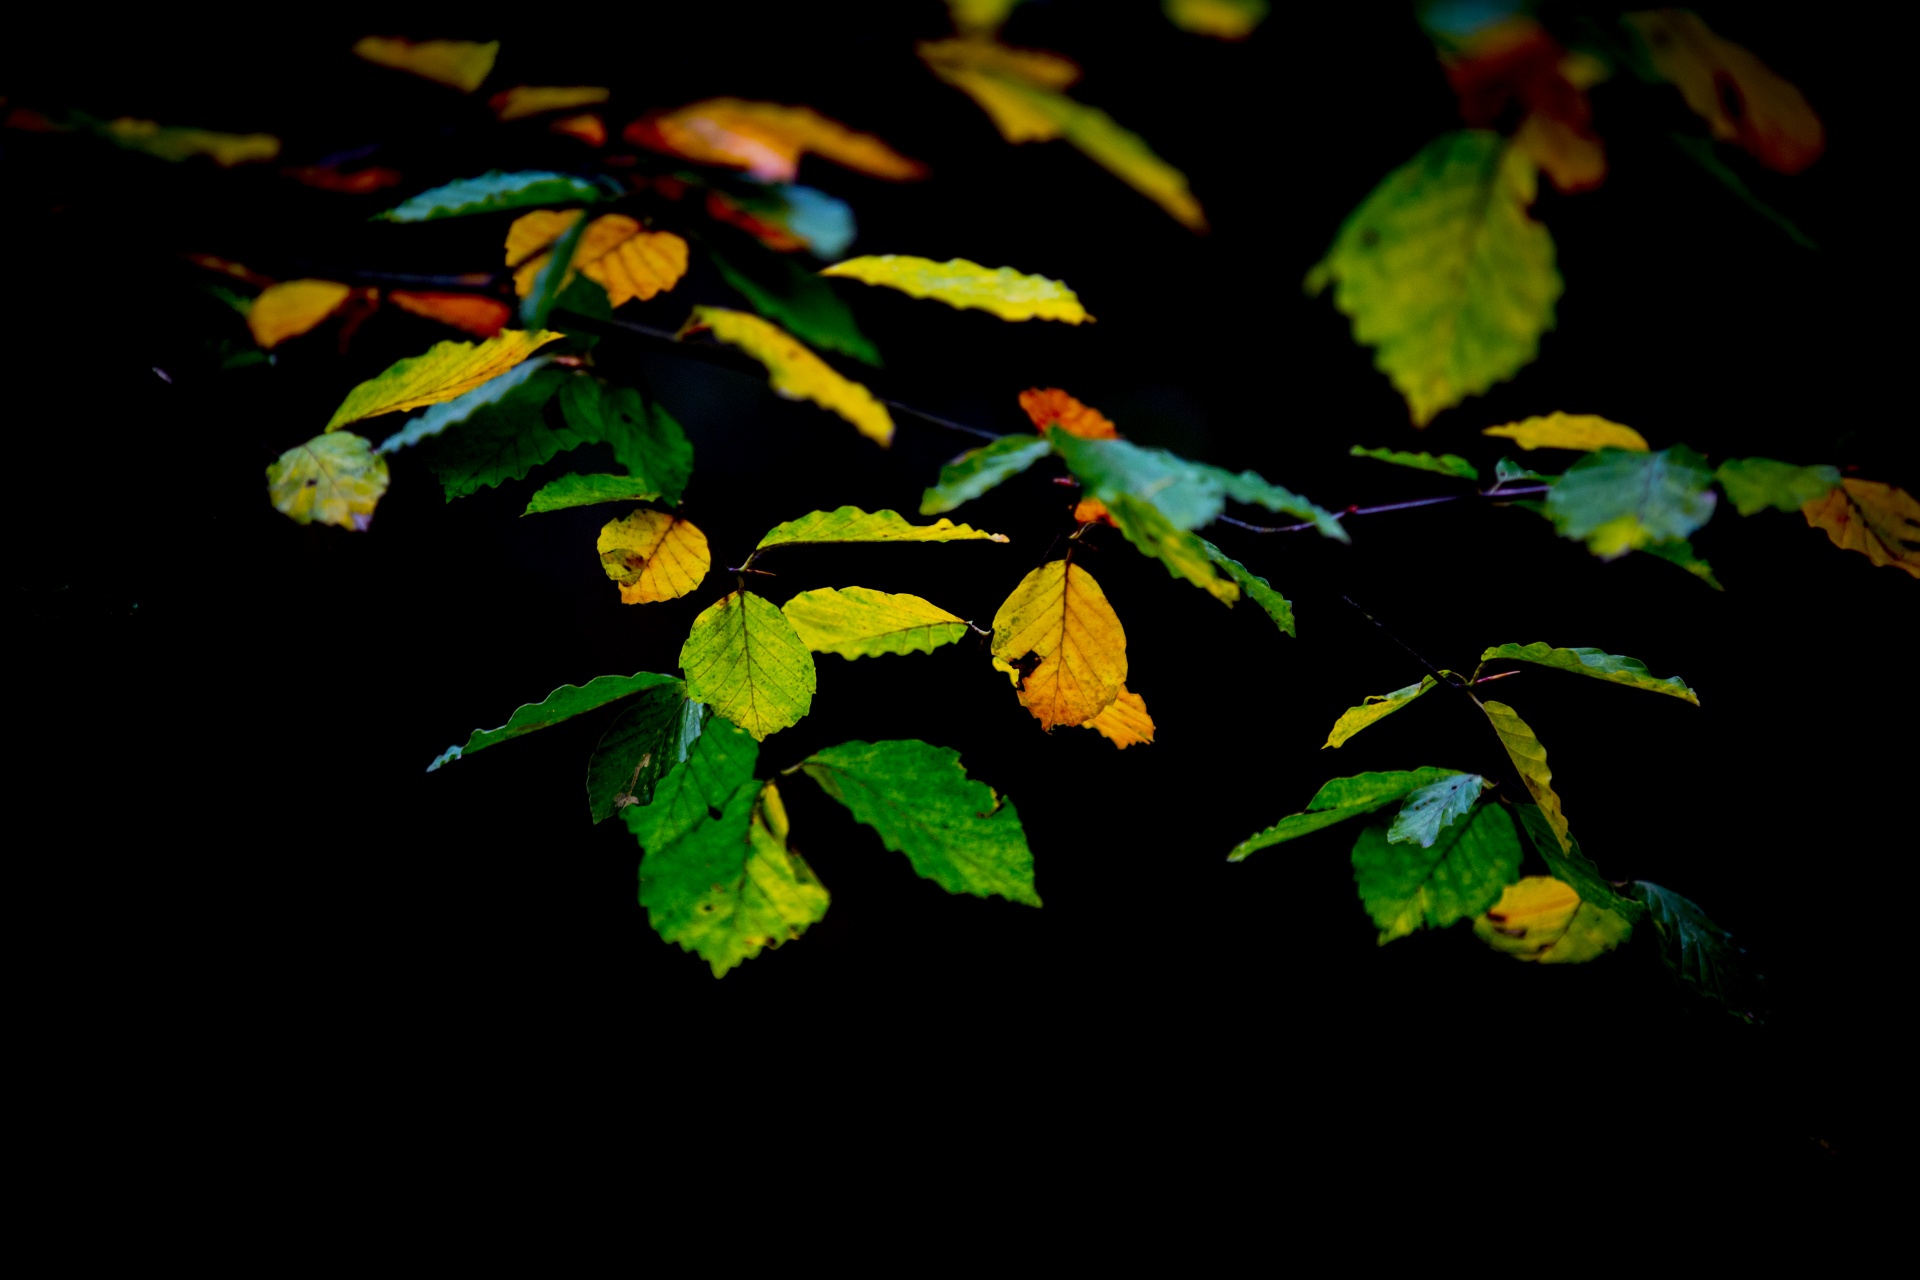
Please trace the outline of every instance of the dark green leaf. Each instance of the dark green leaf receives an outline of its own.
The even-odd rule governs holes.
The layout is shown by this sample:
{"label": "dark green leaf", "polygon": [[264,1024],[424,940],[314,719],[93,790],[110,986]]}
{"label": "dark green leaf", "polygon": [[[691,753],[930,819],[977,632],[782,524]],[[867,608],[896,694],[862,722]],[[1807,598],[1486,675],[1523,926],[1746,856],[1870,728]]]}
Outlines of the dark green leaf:
{"label": "dark green leaf", "polygon": [[568,175],[544,171],[503,172],[495,170],[476,178],[464,179],[428,190],[374,217],[379,221],[414,222],[540,206],[597,201],[607,194],[598,184]]}
{"label": "dark green leaf", "polygon": [[1769,507],[1786,512],[1797,512],[1806,504],[1823,498],[1842,483],[1838,469],[1828,465],[1799,466],[1767,458],[1748,458],[1727,460],[1715,471],[1715,476],[1741,516],[1749,516]]}
{"label": "dark green leaf", "polygon": [[1685,984],[1699,994],[1715,1001],[1743,1020],[1752,1023],[1764,1020],[1757,999],[1758,975],[1753,973],[1745,958],[1744,950],[1733,943],[1731,934],[1710,920],[1696,903],[1662,886],[1639,880],[1633,886],[1634,895],[1644,904],[1661,940],[1663,961]]}
{"label": "dark green leaf", "polygon": [[1352,861],[1359,895],[1377,928],[1381,945],[1424,927],[1442,928],[1485,911],[1499,900],[1506,885],[1517,882],[1522,851],[1512,818],[1498,804],[1484,804],[1443,830],[1431,848],[1410,842],[1390,844],[1386,829],[1376,824],[1364,829],[1352,850]]}
{"label": "dark green leaf", "polygon": [[1350,450],[1350,456],[1369,458],[1390,464],[1422,470],[1476,482],[1479,478],[1478,469],[1465,459],[1453,454],[1434,455],[1427,452],[1414,453],[1381,448],[1365,448],[1355,445]]}
{"label": "dark green leaf", "polygon": [[920,508],[921,515],[936,515],[950,511],[967,501],[980,496],[1013,476],[1022,472],[1052,452],[1049,443],[1038,436],[1008,435],[980,448],[970,450],[942,467],[938,483],[925,491]]}
{"label": "dark green leaf", "polygon": [[1654,676],[1644,664],[1633,658],[1609,654],[1597,648],[1553,648],[1542,641],[1526,645],[1505,644],[1484,650],[1480,659],[1481,666],[1494,661],[1520,661],[1603,680],[1627,687],[1669,695],[1699,705],[1697,694],[1679,676],[1662,678]]}
{"label": "dark green leaf", "polygon": [[1417,770],[1369,773],[1331,780],[1316,793],[1305,812],[1291,815],[1273,826],[1242,841],[1229,853],[1229,861],[1241,861],[1253,852],[1374,811],[1416,791],[1450,777],[1459,776],[1459,771],[1424,766]]}
{"label": "dark green leaf", "polygon": [[426,411],[406,421],[401,430],[382,442],[377,451],[386,455],[439,434],[447,428],[464,422],[480,409],[500,401],[551,363],[549,357],[535,357],[513,367],[506,372],[451,400],[430,406]]}
{"label": "dark green leaf", "polygon": [[682,682],[649,688],[615,719],[598,743],[588,765],[587,788],[592,819],[597,824],[624,807],[651,803],[657,782],[685,760],[704,729],[710,712],[705,704],[688,700]]}
{"label": "dark green leaf", "polygon": [[1347,542],[1349,538],[1334,514],[1250,471],[1236,474],[1185,459],[1164,450],[1145,448],[1119,439],[1085,439],[1053,426],[1046,437],[1089,495],[1109,504],[1121,494],[1153,504],[1175,528],[1188,532],[1210,523],[1220,515],[1227,497],[1314,523],[1323,535]]}
{"label": "dark green leaf", "polygon": [[726,282],[746,299],[753,309],[816,348],[838,352],[876,367],[882,364],[879,353],[859,329],[850,309],[824,280],[800,268],[787,257],[767,251],[748,254],[736,250],[737,261],[713,251],[710,256]]}
{"label": "dark green leaf", "polygon": [[1682,444],[1655,453],[1608,448],[1587,454],[1569,468],[1546,499],[1545,511],[1564,537],[1585,541],[1594,554],[1611,559],[1634,549],[1687,537],[1712,516],[1717,498],[1710,488],[1712,474],[1702,457]]}
{"label": "dark green leaf", "polygon": [[565,420],[584,441],[611,444],[616,458],[634,478],[658,492],[666,503],[677,506],[693,470],[693,449],[680,425],[657,404],[648,405],[634,389],[608,386],[585,377],[572,379],[561,392],[560,403]]}
{"label": "dark green leaf", "polygon": [[479,407],[458,428],[433,438],[426,447],[430,463],[449,501],[524,476],[559,454],[590,442],[569,426],[551,426],[542,410],[563,384],[576,378],[556,368],[545,368],[493,404]]}
{"label": "dark green leaf", "polygon": [[1571,886],[1580,896],[1582,900],[1618,914],[1631,923],[1636,922],[1646,913],[1644,903],[1618,893],[1580,849],[1578,841],[1569,834],[1567,848],[1563,850],[1545,815],[1537,804],[1516,805],[1522,826],[1532,845],[1555,878]]}
{"label": "dark green leaf", "polygon": [[633,694],[661,686],[679,686],[681,682],[672,676],[644,672],[625,677],[605,676],[594,678],[584,686],[562,685],[537,704],[525,704],[515,710],[506,724],[494,730],[475,730],[465,745],[451,747],[428,766],[428,771],[438,770],[442,765],[490,746],[539,730]]}
{"label": "dark green leaf", "polygon": [[1225,555],[1218,547],[1204,539],[1197,539],[1207,556],[1225,571],[1260,608],[1264,610],[1282,632],[1290,636],[1296,636],[1294,619],[1290,602],[1273,589],[1267,579],[1254,574],[1239,562]]}
{"label": "dark green leaf", "polygon": [[549,482],[533,495],[523,515],[540,513],[617,501],[656,501],[661,495],[646,482],[629,476],[571,474]]}

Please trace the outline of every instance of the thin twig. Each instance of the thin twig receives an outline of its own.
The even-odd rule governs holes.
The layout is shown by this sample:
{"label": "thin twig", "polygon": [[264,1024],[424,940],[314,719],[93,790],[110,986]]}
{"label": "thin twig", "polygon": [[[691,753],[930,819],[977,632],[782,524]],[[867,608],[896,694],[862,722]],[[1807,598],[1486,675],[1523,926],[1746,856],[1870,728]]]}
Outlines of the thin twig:
{"label": "thin twig", "polygon": [[1418,661],[1438,681],[1452,686],[1452,682],[1445,679],[1445,672],[1432,663],[1423,655],[1408,644],[1349,596],[1342,594],[1341,599],[1370,622],[1398,646]]}
{"label": "thin twig", "polygon": [[[1433,497],[1379,505],[1371,507],[1350,507],[1343,511],[1334,513],[1335,519],[1376,514],[1447,503],[1473,497],[1498,500],[1549,493],[1551,486],[1539,485],[1508,489],[1495,488],[1490,490]],[[1221,515],[1218,522],[1262,534],[1301,531],[1318,527],[1316,522],[1310,521],[1284,526],[1260,526]]]}
{"label": "thin twig", "polygon": [[899,401],[883,398],[882,403],[892,408],[912,415],[930,423],[955,431],[990,440],[1002,439],[1001,433],[960,423],[928,413]]}

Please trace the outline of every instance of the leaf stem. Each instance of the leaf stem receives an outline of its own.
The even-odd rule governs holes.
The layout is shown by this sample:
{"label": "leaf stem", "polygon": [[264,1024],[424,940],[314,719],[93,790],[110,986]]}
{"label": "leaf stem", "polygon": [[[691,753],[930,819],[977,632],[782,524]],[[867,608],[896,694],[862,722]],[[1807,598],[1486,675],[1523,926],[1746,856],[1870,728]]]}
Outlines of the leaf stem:
{"label": "leaf stem", "polygon": [[[1447,503],[1474,497],[1497,500],[1543,494],[1551,491],[1550,485],[1536,485],[1507,489],[1497,486],[1489,490],[1432,497],[1366,507],[1350,507],[1334,514],[1336,519],[1384,513]],[[1284,526],[1261,526],[1220,515],[1218,522],[1253,532],[1265,534],[1302,531],[1317,528],[1316,522],[1310,521]]]}

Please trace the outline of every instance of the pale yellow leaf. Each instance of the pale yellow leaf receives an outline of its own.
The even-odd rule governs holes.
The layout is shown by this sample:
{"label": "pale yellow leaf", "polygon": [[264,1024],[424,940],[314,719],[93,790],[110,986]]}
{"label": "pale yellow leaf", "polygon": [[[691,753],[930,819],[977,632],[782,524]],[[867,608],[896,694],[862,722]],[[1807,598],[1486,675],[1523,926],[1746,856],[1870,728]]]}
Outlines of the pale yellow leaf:
{"label": "pale yellow leaf", "polygon": [[1474,933],[1495,950],[1522,960],[1547,964],[1584,963],[1612,950],[1631,934],[1631,922],[1605,907],[1583,900],[1573,887],[1550,876],[1528,876],[1506,887],[1499,902],[1475,920]]}
{"label": "pale yellow leaf", "polygon": [[1171,22],[1185,31],[1226,41],[1246,40],[1269,14],[1269,0],[1163,0],[1163,9]]}
{"label": "pale yellow leaf", "polygon": [[550,331],[503,330],[498,336],[480,343],[449,341],[436,344],[421,356],[400,360],[378,376],[353,388],[326,426],[329,432],[357,420],[452,400],[522,363],[540,347],[564,335]]}
{"label": "pale yellow leaf", "polygon": [[1608,447],[1640,452],[1649,452],[1649,444],[1635,429],[1594,415],[1556,412],[1548,415],[1532,417],[1516,422],[1484,429],[1483,435],[1512,439],[1525,450],[1544,448],[1590,451]]}
{"label": "pale yellow leaf", "polygon": [[1097,731],[1122,749],[1132,745],[1150,744],[1154,741],[1155,726],[1148,712],[1143,698],[1122,686],[1114,701],[1082,726]]}
{"label": "pale yellow leaf", "polygon": [[943,517],[929,525],[914,525],[894,511],[884,509],[869,513],[858,507],[844,506],[830,511],[816,511],[773,527],[756,545],[755,552],[783,545],[857,542],[866,543],[901,542],[942,542],[980,540],[1004,543],[1009,540],[1006,535],[987,532]]}
{"label": "pale yellow leaf", "polygon": [[349,433],[324,434],[286,451],[267,470],[270,498],[275,508],[302,525],[316,520],[356,531],[368,528],[377,503],[389,486],[389,470],[385,458],[374,452],[368,439]]}
{"label": "pale yellow leaf", "polygon": [[1044,88],[1064,89],[1080,78],[1080,68],[1072,60],[1051,52],[1007,46],[991,38],[979,36],[962,36],[936,41],[922,41],[916,47],[919,56],[931,66],[978,71],[1007,76]]}
{"label": "pale yellow leaf", "polygon": [[1824,531],[1836,546],[1861,553],[1875,566],[1892,566],[1920,578],[1920,503],[1908,491],[1883,483],[1848,478],[1823,498],[1808,503],[1801,509],[1809,524]]}
{"label": "pale yellow leaf", "polygon": [[273,285],[262,292],[254,301],[247,315],[247,322],[254,339],[261,347],[270,349],[282,342],[310,331],[332,315],[353,291],[347,285],[319,279],[301,279]]}
{"label": "pale yellow leaf", "polygon": [[788,332],[757,316],[725,308],[697,306],[679,336],[703,329],[710,330],[718,340],[740,348],[767,368],[773,390],[786,399],[807,399],[845,418],[861,433],[886,448],[891,442],[895,427],[886,409],[865,386],[845,378]]}
{"label": "pale yellow leaf", "polygon": [[781,609],[810,651],[835,653],[847,659],[888,654],[931,653],[936,646],[958,642],[968,632],[966,621],[920,597],[908,594],[891,594],[860,587],[816,589],[798,594]]}
{"label": "pale yellow leaf", "polygon": [[[638,220],[622,214],[606,214],[593,220],[582,235],[570,267],[603,286],[615,308],[632,299],[646,300],[673,288],[686,273],[689,251],[686,241],[672,232],[648,232]],[[584,213],[580,210],[552,211],[541,210],[521,216],[509,228],[505,248],[505,262],[516,267],[514,281],[517,295],[526,297],[551,255],[543,250],[557,241]]]}
{"label": "pale yellow leaf", "polygon": [[1123,627],[1096,580],[1083,568],[1067,560],[1054,560],[1029,573],[1001,605],[994,619],[991,652],[996,667],[1015,677],[1021,701],[1048,731],[1059,725],[1082,726],[1099,715],[1117,698],[1127,673],[1126,640]]}
{"label": "pale yellow leaf", "polygon": [[705,577],[711,565],[709,545],[703,532],[690,522],[666,512],[640,508],[624,519],[608,522],[599,533],[597,547],[605,573],[619,586],[622,603],[635,604],[663,601],[683,596],[695,589]]}
{"label": "pale yellow leaf", "polygon": [[498,119],[504,122],[528,117],[546,112],[564,110],[607,102],[610,96],[608,88],[593,86],[555,87],[551,86],[517,86],[494,95],[488,102]]}
{"label": "pale yellow leaf", "polygon": [[483,43],[448,40],[431,40],[416,42],[406,39],[368,36],[355,43],[352,52],[364,60],[396,70],[405,71],[468,93],[478,89],[492,69],[500,47],[498,41]]}
{"label": "pale yellow leaf", "polygon": [[917,298],[930,298],[957,308],[983,309],[1007,321],[1046,319],[1075,324],[1091,320],[1075,293],[1063,283],[1041,276],[1024,274],[1007,267],[991,269],[961,258],[939,263],[922,257],[889,254],[853,258],[822,269],[821,275],[858,280],[863,283],[894,288]]}

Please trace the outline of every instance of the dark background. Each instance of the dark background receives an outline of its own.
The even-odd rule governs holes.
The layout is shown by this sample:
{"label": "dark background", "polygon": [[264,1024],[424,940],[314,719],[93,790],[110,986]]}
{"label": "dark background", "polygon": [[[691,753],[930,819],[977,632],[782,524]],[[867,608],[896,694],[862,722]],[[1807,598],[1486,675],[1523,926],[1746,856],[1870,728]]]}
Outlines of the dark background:
{"label": "dark background", "polygon": [[[262,468],[319,427],[348,386],[450,334],[388,308],[338,357],[329,327],[260,367],[220,371],[204,344],[243,331],[174,255],[212,252],[274,275],[491,269],[508,216],[406,227],[364,221],[392,199],[316,193],[261,167],[168,166],[75,137],[4,134],[15,493],[5,512],[20,628],[33,861],[50,864],[37,988],[76,1047],[93,1034],[198,1080],[292,1088],[321,1116],[384,1105],[561,1108],[575,1080],[604,1115],[736,1105],[742,1076],[803,1106],[783,1155],[880,1108],[903,1133],[1073,1132],[1093,1144],[1222,1143],[1278,1161],[1429,1159],[1560,1147],[1577,1164],[1633,1158],[1663,1187],[1832,1181],[1880,1149],[1897,1016],[1883,1002],[1912,835],[1901,819],[1913,721],[1913,581],[1832,546],[1796,516],[1722,513],[1694,539],[1726,593],[1644,555],[1602,565],[1528,512],[1466,503],[1354,521],[1351,548],[1303,535],[1209,534],[1295,601],[1300,638],[1286,639],[1249,603],[1228,612],[1107,534],[1088,559],[1127,626],[1131,675],[1160,739],[1122,754],[1092,733],[1042,734],[972,642],[909,658],[821,661],[813,713],[762,746],[763,776],[845,738],[918,737],[960,749],[970,771],[1018,802],[1046,908],[946,896],[803,780],[783,787],[799,848],[835,896],[826,920],[721,980],[652,933],[633,899],[637,848],[620,824],[589,825],[581,775],[611,709],[428,775],[435,754],[564,682],[674,666],[686,627],[726,580],[667,605],[621,607],[591,548],[603,510],[518,519],[529,491],[582,456],[449,506],[420,458],[402,454],[369,534],[291,524],[262,499]],[[849,285],[843,292],[888,360],[878,391],[989,430],[1022,430],[1019,390],[1057,384],[1108,413],[1132,439],[1271,477],[1334,507],[1446,492],[1445,481],[1345,457],[1353,443],[1499,456],[1480,428],[1553,409],[1599,413],[1709,454],[1834,463],[1912,487],[1911,421],[1885,320],[1878,109],[1852,43],[1819,16],[1709,7],[1708,20],[1802,86],[1829,128],[1829,154],[1792,181],[1725,158],[1823,247],[1802,250],[1697,170],[1665,133],[1701,130],[1674,93],[1619,77],[1594,95],[1612,171],[1598,193],[1539,198],[1568,287],[1538,363],[1419,433],[1340,315],[1298,287],[1348,209],[1457,115],[1427,41],[1403,8],[1330,6],[1275,17],[1245,46],[1176,33],[1152,7],[1039,3],[1017,12],[1006,37],[1079,59],[1078,97],[1106,108],[1187,172],[1216,229],[1199,239],[1062,143],[1007,147],[975,105],[925,72],[910,46],[946,29],[937,4],[815,13],[653,18],[626,40],[518,31],[474,100],[351,59],[358,26],[218,34],[119,28],[90,43],[18,40],[0,87],[16,103],[281,135],[293,165],[379,140],[411,191],[488,168],[586,158],[532,126],[493,126],[484,93],[515,83],[611,84],[613,129],[645,110],[721,93],[810,104],[931,164],[930,182],[889,187],[808,158],[800,177],[853,203],[863,251],[966,257],[1065,279],[1100,322],[1014,325]],[[1500,746],[1467,700],[1438,693],[1331,754],[1317,749],[1340,710],[1422,672],[1340,597],[1346,593],[1443,667],[1505,641],[1597,646],[1690,680],[1703,708],[1531,670],[1499,690],[1543,737],[1575,834],[1608,874],[1669,885],[1735,931],[1765,975],[1771,1022],[1755,1030],[1682,998],[1644,944],[1578,969],[1513,964],[1456,929],[1379,947],[1352,890],[1348,828],[1226,864],[1229,846],[1303,804],[1326,777],[1431,764],[1503,774]],[[698,453],[686,509],[730,565],[773,523],[842,502],[911,512],[941,463],[970,442],[904,415],[885,454],[827,413],[774,399],[759,378],[613,338],[596,355],[609,375],[643,379],[686,426]],[[1043,467],[955,514],[1013,543],[777,553],[772,596],[850,583],[917,593],[982,622],[1065,529],[1068,498]],[[693,302],[740,303],[704,268],[674,292],[620,315],[672,330]]]}

